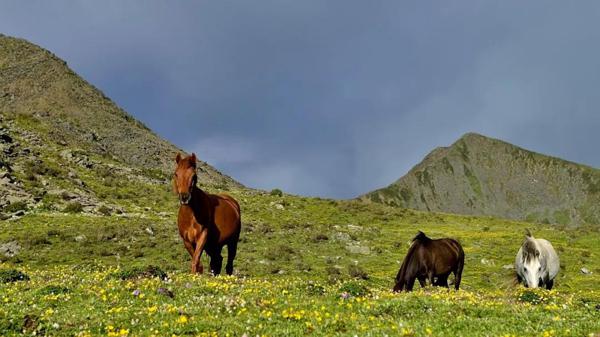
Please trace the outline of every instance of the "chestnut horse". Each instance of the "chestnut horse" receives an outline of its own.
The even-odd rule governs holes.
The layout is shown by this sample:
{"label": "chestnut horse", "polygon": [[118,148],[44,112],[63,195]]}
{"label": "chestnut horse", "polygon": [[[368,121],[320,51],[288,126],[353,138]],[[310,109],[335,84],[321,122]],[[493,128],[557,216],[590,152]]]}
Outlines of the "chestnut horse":
{"label": "chestnut horse", "polygon": [[431,285],[438,286],[448,287],[448,277],[450,273],[454,273],[455,277],[454,287],[457,291],[460,285],[462,273],[464,265],[464,252],[462,247],[456,240],[447,238],[433,240],[427,237],[423,232],[419,231],[419,233],[413,238],[412,243],[396,277],[396,283],[393,289],[395,292],[404,290],[408,291],[412,291],[414,285],[415,279],[418,279],[422,288],[426,285],[426,279],[428,279]]}
{"label": "chestnut horse", "polygon": [[178,228],[186,249],[192,257],[191,268],[192,273],[203,273],[203,266],[200,258],[204,250],[210,257],[210,269],[216,275],[221,272],[223,258],[221,255],[222,247],[227,245],[228,251],[226,270],[227,275],[233,274],[233,263],[236,253],[241,227],[241,216],[240,207],[236,200],[230,196],[224,194],[216,195],[206,193],[196,186],[197,182],[196,163],[196,154],[184,158],[178,153],[176,157],[177,166],[174,176],[174,188],[179,197],[180,205],[178,216]]}

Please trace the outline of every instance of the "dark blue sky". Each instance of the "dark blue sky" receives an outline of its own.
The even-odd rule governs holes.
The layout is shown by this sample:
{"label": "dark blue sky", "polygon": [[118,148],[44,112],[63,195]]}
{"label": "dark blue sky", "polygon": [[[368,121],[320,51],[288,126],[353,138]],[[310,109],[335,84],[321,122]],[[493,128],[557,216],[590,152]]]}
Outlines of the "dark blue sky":
{"label": "dark blue sky", "polygon": [[237,1],[34,1],[8,0],[0,3],[0,33],[26,38],[64,58],[73,69],[157,133],[251,187],[269,189],[277,187],[291,193],[348,198],[388,184],[400,177],[435,147],[450,144],[465,132],[474,131],[538,151],[600,168],[600,156],[597,149],[600,139],[600,2],[596,1],[341,1],[305,0]]}

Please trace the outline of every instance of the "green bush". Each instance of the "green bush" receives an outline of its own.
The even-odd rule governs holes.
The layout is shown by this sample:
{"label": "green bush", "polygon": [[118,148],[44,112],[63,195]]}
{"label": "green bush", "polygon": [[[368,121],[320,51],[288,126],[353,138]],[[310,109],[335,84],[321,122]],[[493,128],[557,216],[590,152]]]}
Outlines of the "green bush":
{"label": "green bush", "polygon": [[7,269],[5,270],[0,270],[0,283],[4,284],[5,283],[10,283],[20,281],[26,281],[30,279],[29,276],[22,272],[18,270],[12,269]]}
{"label": "green bush", "polygon": [[57,209],[56,206],[59,202],[59,196],[54,194],[45,194],[42,198],[40,208],[44,210],[53,210]]}
{"label": "green bush", "polygon": [[272,261],[279,260],[284,261],[288,261],[292,259],[296,254],[296,253],[292,247],[285,245],[277,245],[277,246],[269,248],[265,253],[265,257]]}
{"label": "green bush", "polygon": [[526,290],[526,291],[521,292],[518,297],[518,301],[528,303],[534,304],[538,304],[542,302],[542,300],[541,296],[537,293],[533,291]]}
{"label": "green bush", "polygon": [[104,205],[102,205],[98,210],[98,212],[106,216],[110,216],[111,214],[111,209],[108,207]]}
{"label": "green bush", "polygon": [[329,237],[327,235],[320,233],[315,235],[314,235],[312,239],[314,243],[315,242],[325,241],[329,240]]}
{"label": "green bush", "polygon": [[37,161],[30,161],[26,162],[25,167],[25,172],[28,177],[38,175],[43,175],[57,177],[63,173],[59,169],[49,166],[44,162],[40,160]]}
{"label": "green bush", "polygon": [[280,197],[284,195],[283,194],[282,190],[275,188],[277,189],[273,189],[270,191],[270,195],[272,196],[276,196]]}
{"label": "green bush", "polygon": [[81,213],[83,210],[83,206],[78,202],[71,202],[64,208],[64,212],[69,213]]}
{"label": "green bush", "polygon": [[350,276],[357,279],[361,279],[365,280],[368,279],[368,275],[366,271],[364,271],[361,267],[357,265],[352,264],[348,266],[348,272]]}
{"label": "green bush", "polygon": [[353,281],[350,281],[345,283],[340,287],[339,292],[342,293],[347,293],[353,296],[358,297],[363,297],[369,295],[370,292],[366,286],[361,283]]}
{"label": "green bush", "polygon": [[320,296],[324,294],[325,294],[325,288],[321,285],[311,282],[310,281],[306,288],[306,290],[309,295],[316,296]]}
{"label": "green bush", "polygon": [[12,203],[4,207],[2,211],[6,213],[12,213],[23,210],[27,210],[28,208],[27,203],[23,201],[18,201],[13,203]]}

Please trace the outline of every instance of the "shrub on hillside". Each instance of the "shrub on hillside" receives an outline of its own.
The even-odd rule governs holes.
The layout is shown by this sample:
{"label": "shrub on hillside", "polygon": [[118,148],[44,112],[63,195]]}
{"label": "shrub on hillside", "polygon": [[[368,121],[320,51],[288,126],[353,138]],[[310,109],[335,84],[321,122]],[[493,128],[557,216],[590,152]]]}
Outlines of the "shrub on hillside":
{"label": "shrub on hillside", "polygon": [[[35,161],[30,161],[26,162],[24,170],[27,177],[39,175],[43,175],[56,177],[60,176],[62,172],[60,170],[48,165],[44,162],[40,160]],[[34,180],[35,179],[29,179]]]}
{"label": "shrub on hillside", "polygon": [[339,282],[343,277],[341,272],[337,267],[330,265],[325,268],[327,275],[329,283],[333,284]]}
{"label": "shrub on hillside", "polygon": [[64,212],[69,213],[81,213],[83,210],[83,206],[81,203],[77,202],[71,202],[64,208]]}
{"label": "shrub on hillside", "polygon": [[362,297],[367,296],[370,292],[366,286],[361,283],[353,281],[350,281],[345,283],[340,287],[339,292],[342,293],[346,293],[353,296],[358,297]]}
{"label": "shrub on hillside", "polygon": [[290,247],[286,245],[278,245],[267,250],[265,257],[272,261],[277,260],[289,261],[296,254],[293,248]]}
{"label": "shrub on hillside", "polygon": [[7,269],[3,270],[0,270],[0,283],[4,284],[6,283],[10,283],[20,281],[26,281],[30,279],[28,275],[18,270],[14,269]]}
{"label": "shrub on hillside", "polygon": [[5,206],[2,210],[3,212],[8,213],[12,213],[23,210],[23,211],[28,209],[27,203],[23,201],[18,201]]}
{"label": "shrub on hillside", "polygon": [[39,208],[43,210],[58,210],[57,204],[58,205],[59,203],[59,196],[54,194],[45,194],[42,198]]}
{"label": "shrub on hillside", "polygon": [[282,190],[275,188],[270,191],[270,195],[272,196],[276,196],[280,197],[284,195],[283,194]]}
{"label": "shrub on hillside", "polygon": [[104,205],[102,205],[97,211],[105,216],[110,216],[111,214],[111,209],[108,207]]}
{"label": "shrub on hillside", "polygon": [[368,279],[368,275],[366,271],[364,271],[364,269],[357,265],[352,264],[348,266],[348,272],[350,276],[357,279],[361,279],[365,280]]}
{"label": "shrub on hillside", "polygon": [[326,291],[325,289],[322,285],[309,281],[308,285],[306,287],[307,294],[308,294],[312,296],[319,296],[324,295]]}
{"label": "shrub on hillside", "polygon": [[329,239],[329,237],[327,235],[320,233],[313,236],[313,242],[317,242],[330,240]]}
{"label": "shrub on hillside", "polygon": [[519,294],[518,299],[521,302],[529,303],[534,304],[538,304],[542,302],[542,300],[541,296],[537,293],[533,291],[524,291]]}

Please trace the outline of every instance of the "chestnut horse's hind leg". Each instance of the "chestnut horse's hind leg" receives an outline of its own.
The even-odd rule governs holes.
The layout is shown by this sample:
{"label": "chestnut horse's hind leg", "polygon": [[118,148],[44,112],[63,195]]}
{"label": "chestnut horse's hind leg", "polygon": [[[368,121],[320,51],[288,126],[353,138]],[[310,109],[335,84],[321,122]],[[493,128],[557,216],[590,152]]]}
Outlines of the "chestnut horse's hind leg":
{"label": "chestnut horse's hind leg", "polygon": [[227,244],[228,252],[226,268],[226,272],[229,276],[233,274],[233,262],[235,258],[237,251],[238,237],[234,238]]}
{"label": "chestnut horse's hind leg", "polygon": [[222,262],[223,258],[221,254],[221,249],[219,249],[216,251],[211,255],[210,262],[211,271],[215,276],[220,274],[222,267]]}
{"label": "chestnut horse's hind leg", "polygon": [[420,285],[423,289],[426,285],[426,278],[423,276],[419,276],[418,279]]}

